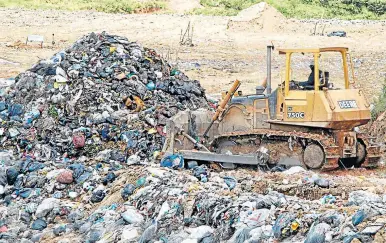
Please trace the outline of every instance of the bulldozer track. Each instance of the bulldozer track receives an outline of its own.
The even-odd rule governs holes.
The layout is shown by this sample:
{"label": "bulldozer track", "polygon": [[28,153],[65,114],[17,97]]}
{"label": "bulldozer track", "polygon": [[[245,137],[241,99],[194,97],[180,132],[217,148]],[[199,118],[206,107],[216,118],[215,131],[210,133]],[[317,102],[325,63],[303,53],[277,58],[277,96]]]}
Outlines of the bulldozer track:
{"label": "bulldozer track", "polygon": [[[276,130],[260,129],[254,129],[256,130],[245,132],[236,132],[226,133],[216,137],[210,142],[213,151],[224,141],[236,141],[238,145],[242,145],[234,149],[234,152],[241,154],[244,153],[252,153],[256,151],[260,145],[264,146],[268,143],[260,143],[257,140],[254,145],[253,141],[259,139],[262,141],[269,141],[272,143],[285,143],[290,152],[300,156],[299,157],[300,162],[304,164],[303,157],[304,150],[308,144],[317,144],[323,148],[325,162],[323,164],[320,168],[311,168],[314,169],[328,170],[337,168],[339,165],[340,154],[339,147],[336,143],[332,135],[324,132],[316,133],[312,133],[298,132],[294,131],[290,132]],[[368,142],[366,142],[368,157],[364,163],[364,165],[369,167],[374,165],[381,156],[371,152],[372,147],[370,146]],[[280,146],[280,152],[285,154],[283,150],[284,146]],[[279,158],[272,158],[275,159],[272,163],[277,163]],[[248,152],[245,146],[250,146],[250,150]],[[360,137],[361,140],[367,141],[365,137]],[[299,154],[299,146],[302,148]]]}

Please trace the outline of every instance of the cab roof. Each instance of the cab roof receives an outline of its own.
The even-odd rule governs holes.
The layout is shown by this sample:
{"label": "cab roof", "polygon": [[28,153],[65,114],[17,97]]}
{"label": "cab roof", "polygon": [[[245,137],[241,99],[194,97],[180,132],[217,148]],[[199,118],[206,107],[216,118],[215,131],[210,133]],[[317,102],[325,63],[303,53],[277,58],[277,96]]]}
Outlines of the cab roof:
{"label": "cab roof", "polygon": [[327,48],[323,48],[305,49],[278,49],[279,53],[279,54],[294,53],[313,53],[330,52],[341,52],[341,53],[349,51],[347,47],[325,47]]}

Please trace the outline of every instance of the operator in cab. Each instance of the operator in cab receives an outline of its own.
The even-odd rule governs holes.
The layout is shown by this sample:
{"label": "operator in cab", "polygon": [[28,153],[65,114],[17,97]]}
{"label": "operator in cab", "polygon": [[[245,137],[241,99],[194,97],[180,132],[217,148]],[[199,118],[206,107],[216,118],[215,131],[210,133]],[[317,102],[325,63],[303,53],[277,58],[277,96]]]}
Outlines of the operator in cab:
{"label": "operator in cab", "polygon": [[[314,66],[315,68],[314,62],[313,60],[310,64],[311,73],[310,74],[307,81],[301,82],[293,81],[295,87],[291,88],[292,89],[300,89],[313,90],[315,85],[315,71]],[[323,73],[321,70],[317,70],[319,71],[319,79],[322,79],[323,75]]]}

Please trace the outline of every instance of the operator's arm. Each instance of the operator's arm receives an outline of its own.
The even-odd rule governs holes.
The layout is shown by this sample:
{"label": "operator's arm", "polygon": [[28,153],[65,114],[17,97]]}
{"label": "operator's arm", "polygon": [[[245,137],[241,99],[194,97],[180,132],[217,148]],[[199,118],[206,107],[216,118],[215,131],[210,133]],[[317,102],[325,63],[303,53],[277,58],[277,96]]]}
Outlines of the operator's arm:
{"label": "operator's arm", "polygon": [[303,82],[299,82],[299,85],[302,86],[314,86],[314,72],[310,72],[312,73],[310,74],[307,81]]}

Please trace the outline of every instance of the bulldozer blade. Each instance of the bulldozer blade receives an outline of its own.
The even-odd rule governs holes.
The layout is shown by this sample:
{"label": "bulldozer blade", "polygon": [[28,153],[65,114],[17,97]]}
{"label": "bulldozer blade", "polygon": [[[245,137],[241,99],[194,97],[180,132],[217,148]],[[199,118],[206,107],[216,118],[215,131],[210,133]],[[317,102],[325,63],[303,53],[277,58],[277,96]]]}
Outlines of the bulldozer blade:
{"label": "bulldozer blade", "polygon": [[232,163],[220,163],[221,168],[226,169],[236,169],[237,165],[236,167],[236,164]]}
{"label": "bulldozer blade", "polygon": [[257,156],[258,155],[236,155],[220,154],[209,152],[196,151],[186,150],[180,150],[179,153],[180,154],[184,157],[184,159],[194,160],[209,161],[225,163],[241,164],[256,165],[266,165],[266,164],[259,160]]}
{"label": "bulldozer blade", "polygon": [[305,167],[303,163],[302,163],[296,158],[289,158],[285,157],[287,158],[281,158],[278,162],[277,164],[279,165],[283,165],[287,167],[299,166],[304,167]]}

